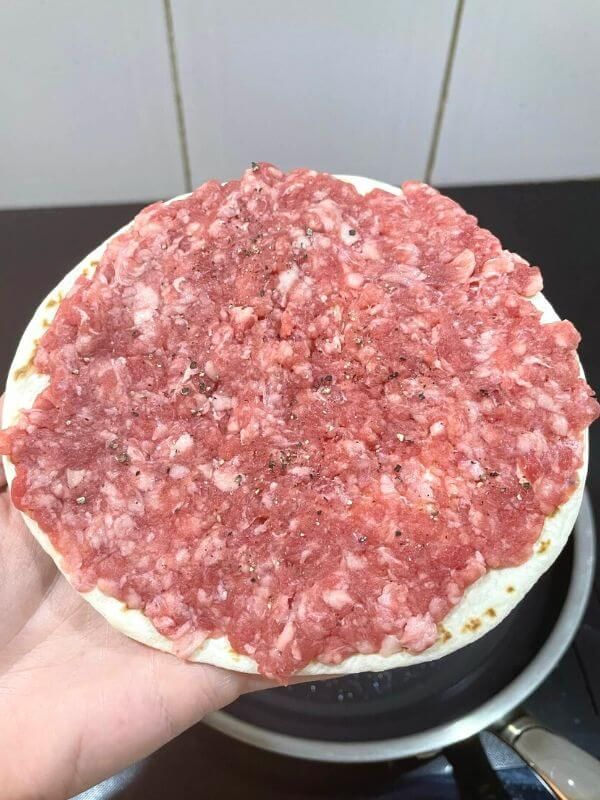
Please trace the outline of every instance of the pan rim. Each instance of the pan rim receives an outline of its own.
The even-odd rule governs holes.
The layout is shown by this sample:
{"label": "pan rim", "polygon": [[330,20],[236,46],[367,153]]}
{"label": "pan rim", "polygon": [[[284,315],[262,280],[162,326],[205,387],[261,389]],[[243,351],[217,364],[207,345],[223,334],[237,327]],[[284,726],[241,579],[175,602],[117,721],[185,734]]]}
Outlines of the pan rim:
{"label": "pan rim", "polygon": [[564,604],[550,634],[532,661],[511,683],[479,707],[456,720],[434,728],[411,735],[369,742],[336,742],[298,737],[278,733],[238,719],[223,711],[214,712],[202,720],[206,725],[237,740],[278,754],[324,762],[350,763],[373,762],[423,755],[437,751],[496,725],[522,703],[546,678],[569,647],[582,620],[591,591],[594,577],[596,554],[594,518],[589,493],[585,488],[573,535],[574,549],[572,571]]}

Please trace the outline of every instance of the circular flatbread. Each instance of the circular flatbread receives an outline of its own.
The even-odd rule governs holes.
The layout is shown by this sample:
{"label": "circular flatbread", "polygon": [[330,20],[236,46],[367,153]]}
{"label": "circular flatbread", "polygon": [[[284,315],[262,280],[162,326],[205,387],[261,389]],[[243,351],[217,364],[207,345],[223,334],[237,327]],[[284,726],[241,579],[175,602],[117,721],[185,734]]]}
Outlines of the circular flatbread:
{"label": "circular flatbread", "polygon": [[[337,664],[327,664],[313,661],[296,673],[302,675],[343,674],[408,666],[442,657],[475,641],[501,622],[511,611],[555,560],[563,548],[571,532],[581,503],[588,461],[587,430],[584,434],[584,461],[577,474],[578,484],[570,497],[545,523],[529,559],[520,566],[489,570],[466,590],[463,597],[438,627],[438,640],[423,652],[415,653],[404,650],[389,655],[373,654],[356,654]],[[39,393],[47,386],[48,376],[37,373],[33,365],[37,342],[52,321],[58,306],[80,275],[92,275],[107,245],[105,241],[78,264],[58,285],[39,306],[21,339],[8,377],[2,423],[3,427],[9,427],[17,421],[21,409],[30,409]],[[122,602],[96,588],[81,595],[114,627],[130,637],[151,647],[168,652],[176,651],[174,642],[159,633],[150,620],[140,610],[129,608]],[[189,660],[211,664],[228,669],[252,673],[259,671],[255,660],[234,650],[225,636],[208,639],[188,656]],[[53,546],[49,538],[34,520],[22,513],[25,523],[40,544],[69,580],[69,576],[61,555]],[[352,183],[362,195],[377,188],[400,196],[401,190],[393,186],[365,178],[352,176],[338,176],[343,180]],[[530,300],[542,313],[542,323],[557,321],[559,317],[545,298],[540,293]],[[9,485],[15,476],[15,467],[6,456],[4,464]]]}

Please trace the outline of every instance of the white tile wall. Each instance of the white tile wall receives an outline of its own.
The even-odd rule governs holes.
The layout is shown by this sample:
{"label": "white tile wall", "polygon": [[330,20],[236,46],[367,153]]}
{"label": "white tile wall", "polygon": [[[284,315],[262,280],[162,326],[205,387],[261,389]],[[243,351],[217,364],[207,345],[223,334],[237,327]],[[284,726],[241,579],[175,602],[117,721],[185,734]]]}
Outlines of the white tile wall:
{"label": "white tile wall", "polygon": [[184,189],[162,0],[102,0],[98,2],[70,0],[5,0],[0,3],[0,95],[2,99],[0,127],[0,207],[36,206],[121,201],[175,194]]}
{"label": "white tile wall", "polygon": [[455,0],[373,0],[364,3],[345,0],[255,0],[203,0],[173,0],[173,14],[193,181],[197,183],[211,177],[235,177],[253,160],[269,160],[283,167],[308,166],[329,171],[362,174],[396,183],[406,177],[423,178],[429,149],[455,9]]}
{"label": "white tile wall", "polygon": [[[433,180],[440,185],[600,176],[600,0],[419,0],[119,0],[0,0],[0,208],[117,202],[170,196],[185,189],[185,164],[190,163],[194,184],[211,177],[237,176],[250,160],[267,159],[285,166],[308,165],[326,170],[361,173],[393,182],[424,175],[428,161],[434,163]],[[446,67],[457,7],[464,9],[449,72]],[[448,85],[447,102],[439,107],[444,76]],[[177,65],[177,82],[171,72],[171,54]],[[438,148],[432,153],[436,120]],[[173,27],[166,26],[170,8]]]}
{"label": "white tile wall", "polygon": [[502,182],[600,176],[600,2],[593,0],[506,0],[500,2],[466,0],[458,40],[433,177],[438,184]]}

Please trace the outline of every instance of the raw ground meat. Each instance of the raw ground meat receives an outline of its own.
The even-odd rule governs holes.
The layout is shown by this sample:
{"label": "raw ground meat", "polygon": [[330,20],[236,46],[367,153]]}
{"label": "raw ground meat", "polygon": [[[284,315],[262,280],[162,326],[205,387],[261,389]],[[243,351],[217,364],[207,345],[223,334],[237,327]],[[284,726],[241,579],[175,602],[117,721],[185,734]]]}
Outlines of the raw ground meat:
{"label": "raw ground meat", "polygon": [[540,314],[528,300],[543,287],[539,270],[507,251],[454,202],[422,183],[406,183],[403,198],[378,190],[363,198],[351,185],[312,171],[283,172],[265,163],[248,170],[240,181],[206,183],[185,200],[149,206],[109,245],[93,277],[80,277],[39,344],[34,365],[51,383],[15,427],[0,435],[0,448],[16,465],[12,499],[46,531],[80,592],[96,587],[142,611],[184,656],[209,636],[227,635],[234,649],[255,659],[263,673],[284,679],[313,659],[335,664],[353,653],[423,651],[436,640],[438,625],[470,584],[491,568],[520,564],[529,557],[545,521],[573,492],[582,458],[581,432],[598,414],[598,406],[580,375],[575,350],[580,337],[569,321],[540,325]]}

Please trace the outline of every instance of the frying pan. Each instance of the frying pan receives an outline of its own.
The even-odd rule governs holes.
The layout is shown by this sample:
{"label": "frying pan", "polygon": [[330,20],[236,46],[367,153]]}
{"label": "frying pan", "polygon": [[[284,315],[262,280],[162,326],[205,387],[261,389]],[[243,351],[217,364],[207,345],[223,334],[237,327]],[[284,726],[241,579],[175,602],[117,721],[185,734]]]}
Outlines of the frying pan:
{"label": "frying pan", "polygon": [[263,691],[244,696],[224,710],[211,715],[205,721],[212,727],[239,740],[285,755],[326,762],[369,762],[428,755],[444,750],[454,767],[459,783],[471,784],[469,797],[505,797],[499,784],[494,789],[492,769],[482,763],[483,751],[456,745],[486,729],[492,730],[516,750],[555,794],[564,800],[598,800],[600,796],[600,762],[567,741],[549,731],[520,710],[521,704],[551,672],[569,645],[581,621],[591,591],[595,565],[595,532],[590,501],[586,492],[571,541],[553,568],[543,576],[506,620],[478,641],[440,660],[375,674],[369,673]]}

